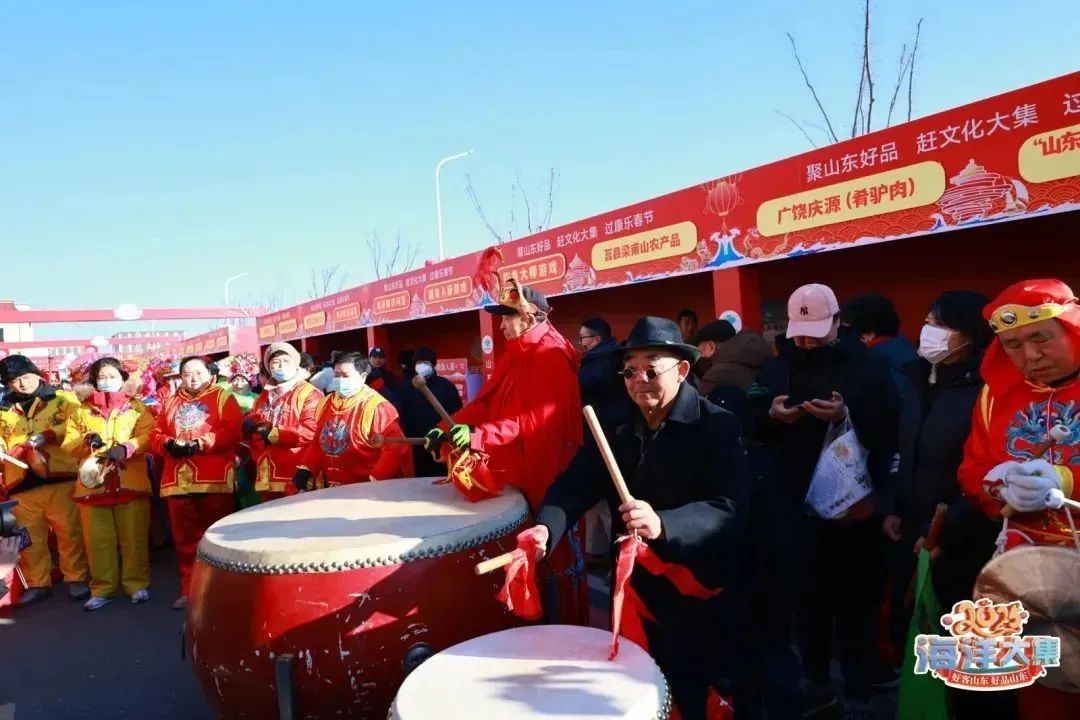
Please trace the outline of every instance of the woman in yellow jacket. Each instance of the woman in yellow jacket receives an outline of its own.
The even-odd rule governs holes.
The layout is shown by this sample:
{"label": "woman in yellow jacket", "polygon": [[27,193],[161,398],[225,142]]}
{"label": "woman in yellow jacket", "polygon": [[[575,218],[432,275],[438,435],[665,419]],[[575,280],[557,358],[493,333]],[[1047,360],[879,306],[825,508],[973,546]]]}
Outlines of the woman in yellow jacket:
{"label": "woman in yellow jacket", "polygon": [[40,370],[25,356],[11,355],[0,361],[0,380],[8,391],[0,402],[0,450],[30,466],[26,471],[9,462],[4,462],[0,479],[0,499],[11,498],[20,502],[13,510],[17,523],[29,531],[31,543],[20,555],[20,569],[27,586],[17,604],[24,606],[43,600],[51,594],[52,563],[48,545],[49,529],[56,534],[60,567],[72,600],[84,600],[89,595],[87,563],[78,513],[72,499],[72,484],[77,467],[75,458],[61,449],[68,418],[78,406],[78,399],[69,392],[57,389],[43,380]]}
{"label": "woman in yellow jacket", "polygon": [[[63,447],[83,464],[75,488],[75,500],[79,507],[91,574],[91,596],[84,606],[87,611],[97,610],[112,602],[121,587],[135,605],[148,601],[150,580],[149,549],[150,484],[145,457],[154,420],[150,412],[141,401],[126,394],[122,388],[128,376],[119,360],[110,357],[97,360],[88,370],[90,386],[82,391],[83,403],[68,420]],[[85,465],[92,456],[97,464]],[[123,561],[118,560],[118,542]]]}

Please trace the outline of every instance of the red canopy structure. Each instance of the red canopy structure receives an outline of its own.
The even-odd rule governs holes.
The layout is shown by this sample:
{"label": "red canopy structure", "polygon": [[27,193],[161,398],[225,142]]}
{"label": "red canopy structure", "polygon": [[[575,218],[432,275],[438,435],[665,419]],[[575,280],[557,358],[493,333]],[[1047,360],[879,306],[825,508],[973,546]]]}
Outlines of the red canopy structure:
{"label": "red canopy structure", "polygon": [[[9,352],[35,348],[47,349],[52,348],[68,348],[94,346],[93,338],[81,338],[77,339],[48,339],[14,342],[0,342],[0,350]],[[164,346],[183,341],[183,336],[179,333],[164,335],[132,336],[107,338],[106,344],[102,349],[131,345],[155,345]]]}

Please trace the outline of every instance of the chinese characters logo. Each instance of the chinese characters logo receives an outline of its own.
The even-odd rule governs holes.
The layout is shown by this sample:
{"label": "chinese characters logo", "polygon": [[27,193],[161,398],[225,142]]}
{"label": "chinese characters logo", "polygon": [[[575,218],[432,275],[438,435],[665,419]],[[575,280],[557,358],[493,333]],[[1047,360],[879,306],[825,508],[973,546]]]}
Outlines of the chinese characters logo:
{"label": "chinese characters logo", "polygon": [[1030,616],[1019,601],[1003,604],[993,604],[987,597],[974,601],[964,601],[954,604],[952,613],[941,616],[941,625],[950,632],[948,636],[930,635],[917,635],[914,642],[915,674],[931,674],[951,687],[970,690],[987,691],[1015,689],[1031,685],[1046,674],[1046,667],[1059,667],[1061,651],[1059,638],[1050,636],[1024,636],[1020,633]]}

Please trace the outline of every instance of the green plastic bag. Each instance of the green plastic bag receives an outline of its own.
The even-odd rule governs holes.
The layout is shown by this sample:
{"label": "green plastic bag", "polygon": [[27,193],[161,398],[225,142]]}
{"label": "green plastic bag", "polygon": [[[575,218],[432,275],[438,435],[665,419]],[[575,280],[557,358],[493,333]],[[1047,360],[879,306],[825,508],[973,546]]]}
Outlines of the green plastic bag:
{"label": "green plastic bag", "polygon": [[900,720],[947,720],[949,716],[946,685],[930,674],[916,675],[914,671],[915,660],[914,649],[915,637],[920,634],[939,634],[941,610],[932,582],[930,552],[924,549],[919,552],[913,616],[910,625],[904,655],[905,659],[901,679],[896,718]]}

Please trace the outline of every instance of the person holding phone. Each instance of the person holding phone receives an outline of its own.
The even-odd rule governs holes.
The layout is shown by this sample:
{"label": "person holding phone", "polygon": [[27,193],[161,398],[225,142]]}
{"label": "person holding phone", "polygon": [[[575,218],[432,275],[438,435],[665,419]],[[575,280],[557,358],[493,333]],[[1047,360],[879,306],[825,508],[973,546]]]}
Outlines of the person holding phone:
{"label": "person holding phone", "polygon": [[[839,703],[830,685],[829,665],[835,653],[843,666],[846,712],[853,717],[873,717],[870,695],[876,656],[875,612],[884,591],[884,517],[891,513],[893,472],[898,443],[898,403],[888,364],[870,354],[856,336],[839,336],[839,306],[834,292],[826,285],[812,284],[798,288],[788,300],[788,342],[778,343],[780,354],[765,365],[752,392],[766,398],[758,424],[759,438],[771,457],[783,496],[776,499],[776,513],[787,513],[797,535],[791,560],[799,570],[800,600],[796,619],[807,687],[803,708],[807,717],[828,712]],[[825,520],[804,512],[803,505],[829,429],[849,419],[861,444],[869,453],[868,469],[873,492],[849,510],[842,519]],[[835,646],[831,621],[835,621]]]}

